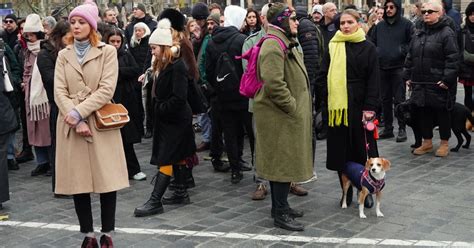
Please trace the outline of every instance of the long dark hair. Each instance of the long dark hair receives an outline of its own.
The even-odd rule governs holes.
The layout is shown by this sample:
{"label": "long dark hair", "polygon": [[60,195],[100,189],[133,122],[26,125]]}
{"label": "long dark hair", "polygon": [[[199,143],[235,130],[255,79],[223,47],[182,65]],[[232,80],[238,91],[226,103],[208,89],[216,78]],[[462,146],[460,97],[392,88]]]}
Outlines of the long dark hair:
{"label": "long dark hair", "polygon": [[[246,25],[242,28],[241,33],[248,34],[252,33],[251,32],[251,31],[256,32],[260,31],[262,26],[262,23],[260,18],[260,14],[255,10],[251,8],[249,8],[248,7],[247,12],[245,19],[245,23]],[[250,13],[254,13],[256,16],[256,25],[254,30],[251,30],[251,28],[248,24],[247,22],[247,18]]]}
{"label": "long dark hair", "polygon": [[124,48],[125,38],[123,32],[118,28],[114,26],[110,26],[110,28],[105,34],[103,38],[103,42],[104,42],[107,44],[109,44],[109,38],[112,36],[120,36],[122,41],[121,44],[120,50],[123,48]]}
{"label": "long dark hair", "polygon": [[52,49],[51,53],[55,58],[58,54],[58,52],[64,48],[66,44],[64,44],[63,40],[63,36],[70,35],[70,26],[69,22],[62,20],[55,25],[50,34],[48,39],[52,46],[53,46],[53,51]]}

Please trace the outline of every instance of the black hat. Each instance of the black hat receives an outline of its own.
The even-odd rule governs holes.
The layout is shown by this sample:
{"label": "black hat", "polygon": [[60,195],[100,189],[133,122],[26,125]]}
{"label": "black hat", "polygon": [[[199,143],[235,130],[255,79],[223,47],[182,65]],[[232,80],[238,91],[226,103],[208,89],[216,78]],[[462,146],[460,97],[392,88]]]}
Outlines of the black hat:
{"label": "black hat", "polygon": [[471,2],[471,4],[470,2],[466,8],[465,12],[467,19],[466,17],[466,21],[468,18],[472,13],[473,11],[474,13],[474,2]]}
{"label": "black hat", "polygon": [[205,3],[199,2],[200,3],[196,3],[192,9],[191,14],[194,19],[199,20],[207,19],[208,15],[209,17],[210,12],[207,5]]}
{"label": "black hat", "polygon": [[9,14],[5,16],[4,20],[9,19],[11,19],[15,21],[16,22],[17,22],[17,18],[16,15],[12,14]]}
{"label": "black hat", "polygon": [[184,31],[185,23],[185,18],[183,14],[177,10],[175,9],[168,8],[168,9],[163,10],[161,14],[159,15],[158,20],[160,20],[164,18],[166,18],[170,20],[172,28],[180,32],[183,31]]}

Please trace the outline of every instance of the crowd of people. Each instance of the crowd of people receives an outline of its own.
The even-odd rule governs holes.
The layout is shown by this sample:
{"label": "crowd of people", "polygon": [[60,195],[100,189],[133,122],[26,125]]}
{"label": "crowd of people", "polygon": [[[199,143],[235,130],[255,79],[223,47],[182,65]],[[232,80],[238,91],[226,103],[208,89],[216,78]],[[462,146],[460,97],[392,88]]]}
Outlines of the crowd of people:
{"label": "crowd of people", "polygon": [[[340,11],[332,1],[321,5],[315,0],[310,12],[304,7],[295,8],[282,3],[266,3],[261,10],[195,3],[188,18],[177,9],[166,9],[153,18],[142,3],[134,5],[129,23],[119,23],[115,9],[100,10],[92,0],[87,0],[63,18],[50,16],[42,19],[34,13],[21,20],[12,14],[4,16],[0,47],[4,72],[0,85],[0,204],[9,200],[8,170],[19,170],[19,164],[34,160],[37,166],[30,174],[52,176],[52,190],[57,198],[73,198],[81,232],[85,234],[82,247],[113,247],[111,234],[114,229],[117,191],[129,186],[129,180],[146,180],[133,146],[144,139],[152,139],[150,163],[158,169],[152,180],[153,188],[148,200],[134,210],[134,216],[141,217],[163,213],[165,204],[190,204],[188,189],[194,187],[193,167],[199,164],[198,152],[207,152],[215,173],[230,173],[230,182],[238,185],[243,178],[243,171],[253,171],[256,187],[252,200],[264,200],[270,190],[272,216],[276,227],[296,231],[304,231],[304,226],[295,219],[303,216],[304,212],[290,207],[288,193],[303,196],[309,194],[301,184],[315,179],[316,140],[327,140],[326,168],[337,173],[342,190],[341,174],[348,161],[363,164],[369,157],[378,157],[377,139],[395,139],[397,143],[407,141],[406,123],[399,118],[396,139],[394,131],[394,108],[406,101],[413,106],[423,138],[423,143],[414,147],[413,154],[420,155],[433,152],[433,128],[439,125],[440,143],[435,156],[448,157],[448,141],[451,135],[450,112],[455,101],[458,82],[465,86],[465,107],[474,112],[472,87],[474,83],[474,2],[467,5],[464,21],[449,1],[430,0],[415,5],[409,19],[402,16],[402,3],[398,0],[387,0],[383,5],[365,13],[350,4]],[[99,130],[95,125],[95,112],[112,101],[124,105],[131,120],[121,129]],[[238,57],[258,45],[257,77],[264,83],[253,98],[244,97],[239,91],[241,79],[249,62]],[[90,193],[100,194],[102,234],[99,241],[95,238]],[[249,143],[251,161],[244,161],[246,139]],[[21,150],[16,153],[16,135],[21,137]],[[374,204],[370,196],[363,202],[367,208]],[[348,190],[347,205],[352,202],[352,187]],[[195,135],[201,132],[201,143],[195,144]],[[173,192],[168,196],[164,196],[167,189]],[[373,125],[383,128],[380,133]]]}

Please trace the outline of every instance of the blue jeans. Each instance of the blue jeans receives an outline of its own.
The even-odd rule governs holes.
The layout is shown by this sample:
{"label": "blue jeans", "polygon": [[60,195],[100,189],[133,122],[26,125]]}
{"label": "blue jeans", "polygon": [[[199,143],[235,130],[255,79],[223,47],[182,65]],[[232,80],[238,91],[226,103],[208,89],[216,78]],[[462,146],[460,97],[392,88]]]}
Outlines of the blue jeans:
{"label": "blue jeans", "polygon": [[211,129],[212,131],[212,126],[210,117],[208,113],[204,113],[204,114],[199,115],[198,120],[199,124],[201,127],[202,133],[201,131],[202,137],[202,141],[208,143],[211,141],[211,136],[212,134]]}
{"label": "blue jeans", "polygon": [[10,134],[9,135],[8,140],[7,155],[7,159],[10,160],[14,159],[15,157],[15,134],[14,132]]}
{"label": "blue jeans", "polygon": [[41,165],[47,163],[49,163],[49,154],[51,146],[41,147],[37,147],[35,146],[34,148],[36,160],[37,160],[37,165]]}

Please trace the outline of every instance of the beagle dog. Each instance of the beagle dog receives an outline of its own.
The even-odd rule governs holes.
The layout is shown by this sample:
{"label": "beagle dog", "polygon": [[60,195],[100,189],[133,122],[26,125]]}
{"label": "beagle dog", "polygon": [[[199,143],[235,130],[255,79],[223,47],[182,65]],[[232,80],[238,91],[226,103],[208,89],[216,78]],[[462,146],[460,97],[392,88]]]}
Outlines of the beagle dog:
{"label": "beagle dog", "polygon": [[391,165],[390,161],[384,158],[371,158],[366,161],[365,168],[363,165],[353,162],[348,162],[342,172],[343,197],[342,204],[343,209],[347,208],[346,199],[348,190],[351,185],[355,186],[360,192],[358,199],[359,207],[359,217],[364,219],[367,217],[364,213],[364,201],[368,194],[376,194],[376,211],[377,217],[382,217],[384,216],[380,209],[382,191],[385,185],[385,173],[389,170]]}

